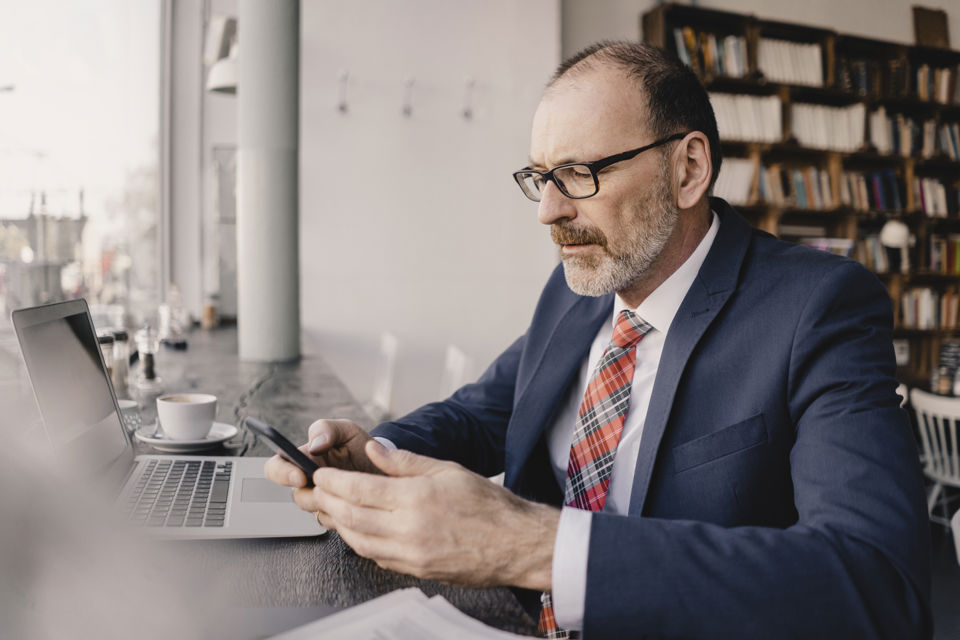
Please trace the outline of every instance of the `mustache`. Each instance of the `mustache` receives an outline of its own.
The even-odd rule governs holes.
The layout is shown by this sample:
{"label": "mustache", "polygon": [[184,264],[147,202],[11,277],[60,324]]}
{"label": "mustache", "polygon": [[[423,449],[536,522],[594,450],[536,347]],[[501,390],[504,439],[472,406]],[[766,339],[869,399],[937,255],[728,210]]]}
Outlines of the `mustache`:
{"label": "mustache", "polygon": [[551,238],[557,245],[586,244],[595,244],[603,247],[607,247],[607,240],[603,233],[597,229],[578,227],[565,222],[555,223],[551,226]]}

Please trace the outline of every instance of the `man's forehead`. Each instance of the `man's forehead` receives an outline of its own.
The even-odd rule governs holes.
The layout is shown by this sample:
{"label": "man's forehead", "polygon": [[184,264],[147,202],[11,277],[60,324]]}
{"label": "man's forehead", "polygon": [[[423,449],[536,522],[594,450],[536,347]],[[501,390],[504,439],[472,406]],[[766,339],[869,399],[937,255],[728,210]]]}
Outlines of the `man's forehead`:
{"label": "man's forehead", "polygon": [[643,144],[647,136],[645,122],[645,100],[638,84],[621,71],[602,68],[575,73],[559,80],[546,91],[534,117],[531,139],[531,161],[538,165],[549,166],[577,160],[591,160],[636,146]]}

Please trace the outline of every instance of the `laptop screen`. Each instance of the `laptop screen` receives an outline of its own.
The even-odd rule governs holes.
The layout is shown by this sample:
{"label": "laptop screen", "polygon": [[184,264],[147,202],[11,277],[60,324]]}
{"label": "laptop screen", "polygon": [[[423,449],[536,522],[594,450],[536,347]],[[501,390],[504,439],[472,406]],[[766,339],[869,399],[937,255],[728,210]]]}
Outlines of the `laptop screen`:
{"label": "laptop screen", "polygon": [[99,346],[86,304],[83,299],[14,312],[13,317],[25,362],[48,436],[60,459],[75,469],[84,470],[92,474],[102,471],[121,457],[130,446],[101,357]]}

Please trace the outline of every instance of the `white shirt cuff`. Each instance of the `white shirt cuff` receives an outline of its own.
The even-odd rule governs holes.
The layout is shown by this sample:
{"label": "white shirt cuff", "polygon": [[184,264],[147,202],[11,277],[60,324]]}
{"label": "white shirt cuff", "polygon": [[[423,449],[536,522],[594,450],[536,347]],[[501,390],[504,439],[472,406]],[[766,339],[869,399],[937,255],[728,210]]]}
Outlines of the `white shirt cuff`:
{"label": "white shirt cuff", "polygon": [[395,451],[398,449],[397,445],[390,440],[382,437],[374,437],[373,439],[378,442],[385,447],[390,451]]}
{"label": "white shirt cuff", "polygon": [[583,625],[586,590],[588,553],[592,512],[564,506],[561,512],[553,555],[552,576],[552,598],[555,620],[560,628],[568,630],[581,630]]}

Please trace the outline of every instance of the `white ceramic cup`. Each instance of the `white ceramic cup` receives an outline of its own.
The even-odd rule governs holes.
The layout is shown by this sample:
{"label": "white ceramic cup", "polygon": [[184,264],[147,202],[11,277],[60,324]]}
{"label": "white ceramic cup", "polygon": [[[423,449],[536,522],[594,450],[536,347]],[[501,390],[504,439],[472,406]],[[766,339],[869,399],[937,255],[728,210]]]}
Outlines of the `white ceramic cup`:
{"label": "white ceramic cup", "polygon": [[205,438],[211,430],[217,411],[217,399],[215,395],[194,393],[174,393],[163,395],[157,399],[157,414],[165,437],[174,440],[199,440]]}

